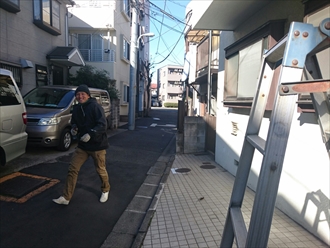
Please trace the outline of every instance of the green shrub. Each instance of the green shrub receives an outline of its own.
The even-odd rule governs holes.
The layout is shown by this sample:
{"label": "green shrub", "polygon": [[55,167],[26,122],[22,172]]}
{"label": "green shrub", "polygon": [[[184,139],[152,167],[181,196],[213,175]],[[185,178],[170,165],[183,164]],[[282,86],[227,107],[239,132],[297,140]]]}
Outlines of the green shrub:
{"label": "green shrub", "polygon": [[178,103],[176,102],[177,103],[165,102],[164,105],[164,107],[173,108],[178,108]]}
{"label": "green shrub", "polygon": [[112,79],[109,77],[109,73],[105,70],[99,70],[92,66],[88,65],[82,67],[77,71],[76,76],[74,76],[70,75],[70,83],[77,86],[82,84],[86,84],[88,87],[92,87],[107,90],[109,93],[111,99],[119,99],[120,97],[119,91],[117,90],[116,85],[116,80]]}

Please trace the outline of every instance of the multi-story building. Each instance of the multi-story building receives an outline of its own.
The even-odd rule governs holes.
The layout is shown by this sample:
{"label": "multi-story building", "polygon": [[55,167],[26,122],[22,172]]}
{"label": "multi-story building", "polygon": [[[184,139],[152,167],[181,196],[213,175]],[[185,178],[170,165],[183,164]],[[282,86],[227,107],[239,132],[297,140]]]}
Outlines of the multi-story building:
{"label": "multi-story building", "polygon": [[81,66],[85,65],[84,61],[76,47],[68,47],[68,31],[67,21],[68,19],[67,6],[71,6],[75,3],[70,0],[42,0],[24,1],[0,0],[0,67],[12,71],[16,81],[23,95],[32,89],[39,86],[49,84],[67,84],[68,72],[69,67]]}
{"label": "multi-story building", "polygon": [[[149,45],[146,37],[139,39],[140,43],[137,47],[131,45],[131,14],[132,8],[138,9],[139,16],[138,21],[138,35],[148,32],[149,24],[149,15],[142,14],[150,8],[146,8],[144,1],[137,2],[135,5],[131,5],[131,1],[127,0],[121,1],[117,0],[81,1],[77,0],[75,6],[69,9],[69,41],[70,45],[78,47],[86,63],[94,67],[98,70],[106,70],[110,78],[116,80],[116,86],[120,94],[120,114],[123,118],[127,117],[129,109],[130,63],[131,58],[130,49],[137,49],[139,60],[135,63],[140,66],[137,70],[141,73],[137,73],[136,83],[139,90],[136,98],[138,102],[143,101],[144,92],[147,88],[140,85],[147,85],[147,77],[142,77],[144,70],[143,66],[148,59]],[[73,68],[69,71],[74,74],[77,68]]]}
{"label": "multi-story building", "polygon": [[178,101],[183,99],[184,86],[184,82],[181,81],[182,77],[183,70],[183,66],[173,65],[167,65],[157,70],[157,82],[159,89],[159,97],[164,107],[165,105],[166,107],[166,103],[177,103]]}
{"label": "multi-story building", "polygon": [[[202,6],[199,1],[193,0],[187,7],[186,11],[190,26],[186,33],[186,37],[189,42],[200,44],[209,36],[210,31],[219,32],[218,54],[219,62],[216,85],[217,97],[215,112],[216,117],[215,140],[215,161],[235,177],[240,164],[240,158],[251,108],[257,89],[257,84],[262,62],[263,53],[271,48],[286,35],[292,22],[310,23],[319,32],[327,33],[324,29],[328,30],[330,7],[328,0],[282,1],[235,1],[213,0]],[[329,137],[324,130],[329,128],[329,110],[322,113],[325,125],[320,129],[318,118],[318,114],[313,105],[309,94],[300,94],[294,107],[293,119],[286,149],[285,156],[277,155],[283,159],[283,167],[277,193],[276,207],[313,234],[329,245],[330,241],[329,230],[329,200],[330,196],[329,185]],[[303,79],[319,78],[330,79],[330,55],[329,32],[327,32],[328,38],[314,51],[313,61],[317,61],[318,66],[304,74]],[[260,126],[259,137],[267,137],[278,87],[279,70],[275,70],[264,115]],[[252,190],[256,190],[263,174],[259,170],[264,155],[255,151],[247,184]],[[202,84],[202,77],[199,81],[197,68],[191,68],[190,72],[195,80],[191,84]],[[329,92],[324,94],[325,101],[324,106],[329,105]],[[206,80],[208,88],[212,87],[213,80]],[[299,57],[300,49],[298,49],[293,55]],[[209,49],[208,58],[213,57]],[[213,103],[206,102],[211,109]],[[295,31],[295,35],[300,35],[299,31]],[[284,131],[276,136],[283,136]],[[276,149],[270,153],[277,154]],[[324,27],[319,26],[325,21]],[[199,40],[193,40],[200,36]],[[196,56],[190,59],[196,60]]]}

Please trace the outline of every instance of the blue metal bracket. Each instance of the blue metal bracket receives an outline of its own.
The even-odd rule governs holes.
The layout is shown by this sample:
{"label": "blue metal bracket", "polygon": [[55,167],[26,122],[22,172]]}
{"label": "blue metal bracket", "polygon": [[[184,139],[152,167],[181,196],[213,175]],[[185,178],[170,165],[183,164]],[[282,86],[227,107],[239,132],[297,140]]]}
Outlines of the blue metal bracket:
{"label": "blue metal bracket", "polygon": [[305,64],[306,56],[318,45],[324,40],[329,37],[330,31],[330,18],[326,18],[321,22],[320,27],[315,27],[311,24],[302,23],[298,22],[293,22],[290,27],[288,35],[288,43],[284,52],[284,56],[283,66],[290,67],[300,68],[304,68]]}

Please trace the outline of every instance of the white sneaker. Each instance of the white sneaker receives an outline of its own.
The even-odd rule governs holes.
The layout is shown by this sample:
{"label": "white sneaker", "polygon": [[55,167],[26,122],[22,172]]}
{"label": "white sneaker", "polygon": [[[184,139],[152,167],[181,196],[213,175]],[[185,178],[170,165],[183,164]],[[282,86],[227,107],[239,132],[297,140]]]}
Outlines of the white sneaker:
{"label": "white sneaker", "polygon": [[109,199],[108,198],[109,192],[102,192],[102,194],[100,198],[100,202],[104,203],[105,202]]}
{"label": "white sneaker", "polygon": [[61,205],[68,205],[69,204],[69,200],[67,200],[62,196],[58,197],[60,198],[54,199],[53,198],[53,202],[54,202]]}

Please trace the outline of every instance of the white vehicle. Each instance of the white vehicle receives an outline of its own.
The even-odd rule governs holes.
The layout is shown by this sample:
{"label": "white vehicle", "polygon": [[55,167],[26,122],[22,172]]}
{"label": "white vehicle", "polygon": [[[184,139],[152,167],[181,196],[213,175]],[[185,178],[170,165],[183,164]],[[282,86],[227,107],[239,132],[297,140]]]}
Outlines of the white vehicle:
{"label": "white vehicle", "polygon": [[24,131],[26,130],[27,118],[25,105],[19,89],[12,75],[11,71],[3,69],[0,69],[0,164],[3,166],[8,162],[20,156],[25,153],[28,134]]}

